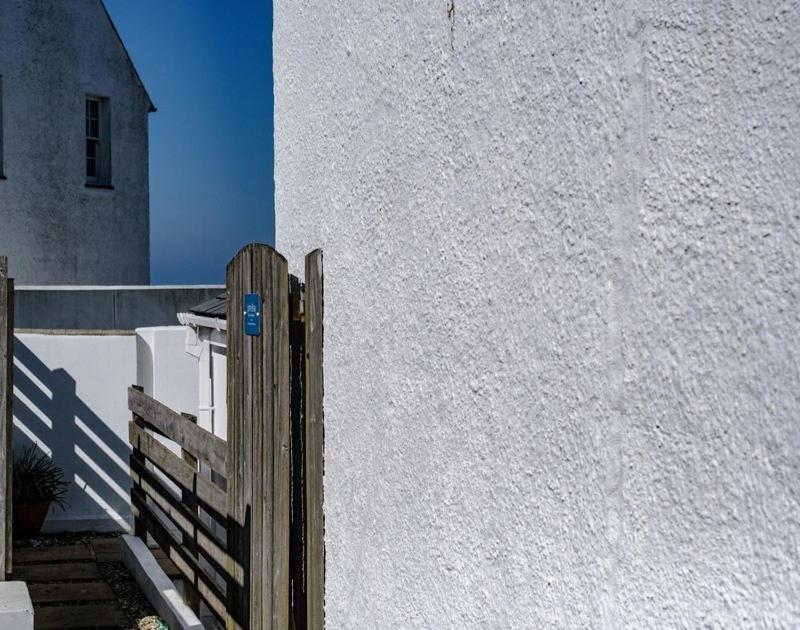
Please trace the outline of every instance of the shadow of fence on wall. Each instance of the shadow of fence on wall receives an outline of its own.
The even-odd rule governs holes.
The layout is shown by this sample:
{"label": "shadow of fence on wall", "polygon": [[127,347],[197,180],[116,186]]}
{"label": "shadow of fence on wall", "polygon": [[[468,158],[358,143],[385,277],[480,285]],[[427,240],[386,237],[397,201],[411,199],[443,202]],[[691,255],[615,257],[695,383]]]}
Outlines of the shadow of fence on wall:
{"label": "shadow of fence on wall", "polygon": [[41,451],[50,454],[55,464],[64,468],[65,478],[71,481],[67,501],[79,505],[96,505],[97,511],[95,515],[83,514],[84,517],[113,519],[119,529],[128,529],[132,520],[129,501],[131,483],[127,461],[132,449],[77,395],[75,379],[64,369],[51,369],[41,361],[25,343],[15,336],[14,345],[14,393],[13,406],[15,419],[14,448],[17,452],[35,442]]}

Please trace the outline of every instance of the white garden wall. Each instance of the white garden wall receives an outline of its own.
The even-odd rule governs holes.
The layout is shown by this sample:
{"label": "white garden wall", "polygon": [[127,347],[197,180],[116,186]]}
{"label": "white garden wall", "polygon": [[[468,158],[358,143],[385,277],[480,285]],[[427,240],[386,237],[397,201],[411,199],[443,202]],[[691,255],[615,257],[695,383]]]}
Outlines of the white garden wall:
{"label": "white garden wall", "polygon": [[125,529],[130,518],[127,425],[131,417],[127,409],[127,387],[136,381],[136,339],[135,335],[79,335],[34,334],[15,334],[14,349],[14,443],[16,451],[33,440],[61,466],[71,484],[67,497],[69,508],[65,511],[56,510],[48,516],[45,526],[50,531]]}
{"label": "white garden wall", "polygon": [[111,530],[126,529],[131,522],[128,429],[127,389],[132,384],[140,382],[148,392],[176,410],[197,413],[197,361],[185,352],[185,329],[181,326],[142,329],[128,334],[111,333],[71,334],[60,332],[19,333],[15,335],[14,439],[16,451],[34,441],[61,466],[71,484],[67,498],[70,507],[65,511],[55,510],[48,517],[44,528],[50,531]]}
{"label": "white garden wall", "polygon": [[277,247],[299,272],[304,254],[317,246],[325,249],[325,431],[326,625],[327,629],[622,627],[795,627],[800,625],[800,319],[800,108],[800,5],[774,2],[500,2],[469,0],[379,3],[276,0],[274,42]]}

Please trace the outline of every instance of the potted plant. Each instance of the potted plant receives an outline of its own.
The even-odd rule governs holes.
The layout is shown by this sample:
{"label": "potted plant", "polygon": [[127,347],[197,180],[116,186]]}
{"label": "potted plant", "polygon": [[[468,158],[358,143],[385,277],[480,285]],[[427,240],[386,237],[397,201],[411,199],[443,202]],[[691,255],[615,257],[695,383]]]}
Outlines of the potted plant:
{"label": "potted plant", "polygon": [[38,451],[36,445],[31,445],[15,458],[13,466],[13,531],[15,535],[34,535],[38,534],[53,503],[64,509],[67,505],[64,499],[69,482],[64,480],[62,468],[56,465],[48,455]]}

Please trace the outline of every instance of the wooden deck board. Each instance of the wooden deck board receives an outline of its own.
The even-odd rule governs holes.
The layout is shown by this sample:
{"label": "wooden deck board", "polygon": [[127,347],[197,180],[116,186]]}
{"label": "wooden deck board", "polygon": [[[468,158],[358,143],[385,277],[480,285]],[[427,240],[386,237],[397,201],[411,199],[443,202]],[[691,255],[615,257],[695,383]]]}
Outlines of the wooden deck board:
{"label": "wooden deck board", "polygon": [[13,579],[28,582],[47,582],[89,580],[100,580],[100,576],[96,563],[85,563],[32,564],[28,565],[15,565],[13,569]]}
{"label": "wooden deck board", "polygon": [[14,565],[20,564],[37,563],[45,563],[79,561],[91,561],[94,559],[90,550],[87,545],[65,545],[63,546],[29,547],[15,548],[13,557]]}
{"label": "wooden deck board", "polygon": [[128,627],[129,621],[117,604],[89,604],[85,605],[53,606],[37,608],[34,617],[34,626],[36,630],[66,630],[78,628],[111,628]]}
{"label": "wooden deck board", "polygon": [[115,600],[116,596],[108,584],[104,582],[87,582],[85,583],[61,583],[53,584],[33,583],[28,585],[30,596],[34,605],[40,604],[81,602],[92,601],[104,601]]}
{"label": "wooden deck board", "polygon": [[92,550],[97,561],[101,563],[110,562],[122,562],[122,551],[121,538],[116,538],[96,538],[91,541]]}

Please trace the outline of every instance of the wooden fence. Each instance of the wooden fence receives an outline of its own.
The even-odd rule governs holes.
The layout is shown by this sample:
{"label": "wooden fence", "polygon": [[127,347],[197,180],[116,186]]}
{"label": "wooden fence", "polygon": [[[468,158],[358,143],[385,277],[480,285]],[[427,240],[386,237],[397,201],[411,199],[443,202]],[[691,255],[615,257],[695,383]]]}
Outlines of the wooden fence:
{"label": "wooden fence", "polygon": [[4,522],[0,528],[0,580],[5,580],[12,572],[12,464],[13,460],[12,439],[13,417],[12,403],[13,397],[13,339],[14,317],[14,280],[8,277],[8,258],[0,255],[0,451],[4,463],[0,467],[0,509],[4,514]]}
{"label": "wooden fence", "polygon": [[[306,284],[289,275],[286,260],[274,250],[264,245],[248,245],[232,260],[227,269],[227,440],[221,439],[197,425],[195,418],[172,410],[132,386],[129,390],[130,423],[132,494],[136,535],[146,539],[148,534],[168,554],[183,575],[189,604],[203,602],[227,628],[321,630],[324,624],[324,574],[322,470],[322,253],[318,250],[306,256]],[[180,456],[155,435],[165,436],[182,447]],[[224,483],[210,481],[224,476]]]}

